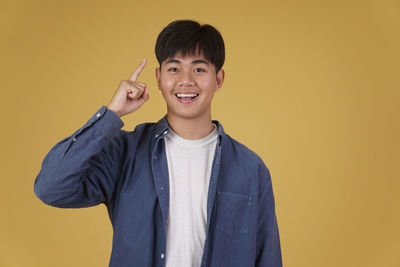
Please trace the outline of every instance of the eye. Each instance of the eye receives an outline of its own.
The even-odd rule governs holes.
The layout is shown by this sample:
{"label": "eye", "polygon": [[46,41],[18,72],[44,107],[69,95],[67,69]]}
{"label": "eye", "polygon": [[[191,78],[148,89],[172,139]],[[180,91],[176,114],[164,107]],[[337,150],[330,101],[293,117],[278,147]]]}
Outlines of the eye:
{"label": "eye", "polygon": [[178,68],[174,67],[172,67],[167,70],[170,72],[177,72],[178,70]]}
{"label": "eye", "polygon": [[201,68],[196,68],[195,67],[194,72],[205,72],[205,69]]}

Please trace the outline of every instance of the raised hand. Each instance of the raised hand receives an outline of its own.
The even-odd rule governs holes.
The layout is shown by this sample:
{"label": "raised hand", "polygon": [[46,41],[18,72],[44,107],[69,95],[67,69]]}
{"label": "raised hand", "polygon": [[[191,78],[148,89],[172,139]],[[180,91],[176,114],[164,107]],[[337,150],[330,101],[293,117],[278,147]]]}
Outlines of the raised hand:
{"label": "raised hand", "polygon": [[146,57],[132,74],[128,80],[122,80],[119,85],[110,102],[106,107],[114,112],[120,117],[133,112],[137,110],[141,105],[149,99],[148,89],[146,84],[136,81],[141,72],[144,68],[147,62]]}

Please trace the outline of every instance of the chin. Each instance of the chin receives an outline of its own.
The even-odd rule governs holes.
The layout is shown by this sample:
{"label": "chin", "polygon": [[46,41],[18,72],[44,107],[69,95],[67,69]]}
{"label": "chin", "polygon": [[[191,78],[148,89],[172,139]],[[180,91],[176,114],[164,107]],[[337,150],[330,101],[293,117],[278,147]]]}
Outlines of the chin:
{"label": "chin", "polygon": [[202,115],[197,112],[185,110],[180,110],[178,111],[169,109],[168,112],[171,116],[180,118],[185,119],[195,119],[201,117],[201,116]]}
{"label": "chin", "polygon": [[175,117],[178,117],[184,119],[195,119],[199,117],[198,115],[190,113],[172,113],[171,111],[171,115]]}

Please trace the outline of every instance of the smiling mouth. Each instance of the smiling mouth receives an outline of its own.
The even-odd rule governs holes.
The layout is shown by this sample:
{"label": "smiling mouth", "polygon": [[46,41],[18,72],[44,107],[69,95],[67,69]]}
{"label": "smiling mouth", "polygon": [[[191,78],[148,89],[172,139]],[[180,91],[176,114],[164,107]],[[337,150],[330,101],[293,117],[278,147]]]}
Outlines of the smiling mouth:
{"label": "smiling mouth", "polygon": [[179,98],[190,98],[192,99],[198,96],[200,94],[174,94]]}
{"label": "smiling mouth", "polygon": [[186,94],[178,93],[176,94],[175,94],[178,98],[183,99],[193,99],[197,97],[199,95],[197,94]]}
{"label": "smiling mouth", "polygon": [[175,95],[178,99],[178,101],[185,104],[189,104],[195,102],[199,94],[193,93],[185,93],[187,94],[181,93],[176,93]]}

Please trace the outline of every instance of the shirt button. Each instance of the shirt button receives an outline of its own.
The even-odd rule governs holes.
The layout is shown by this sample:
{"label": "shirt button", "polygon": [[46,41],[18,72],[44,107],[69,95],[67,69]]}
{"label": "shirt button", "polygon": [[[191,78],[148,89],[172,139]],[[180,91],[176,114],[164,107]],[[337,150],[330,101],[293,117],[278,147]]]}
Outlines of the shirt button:
{"label": "shirt button", "polygon": [[164,131],[163,135],[164,133],[164,135],[167,134],[167,131]]}
{"label": "shirt button", "polygon": [[98,118],[102,115],[99,113],[97,113],[96,116]]}
{"label": "shirt button", "polygon": [[155,137],[156,139],[158,136],[158,134],[156,134]]}
{"label": "shirt button", "polygon": [[162,260],[163,259],[164,259],[165,256],[163,252],[161,255]]}
{"label": "shirt button", "polygon": [[72,138],[74,139],[71,141],[75,142],[76,140],[76,138]]}
{"label": "shirt button", "polygon": [[162,187],[159,188],[162,190],[164,190],[164,188]]}

